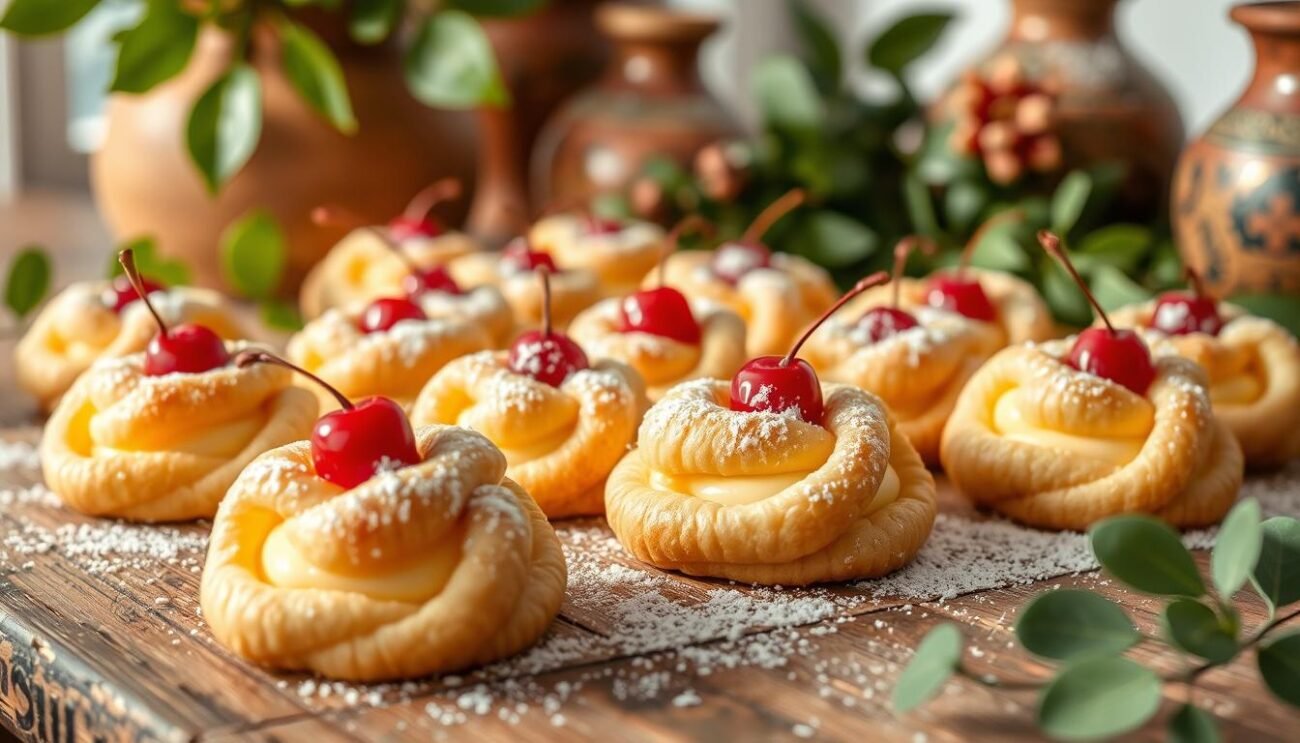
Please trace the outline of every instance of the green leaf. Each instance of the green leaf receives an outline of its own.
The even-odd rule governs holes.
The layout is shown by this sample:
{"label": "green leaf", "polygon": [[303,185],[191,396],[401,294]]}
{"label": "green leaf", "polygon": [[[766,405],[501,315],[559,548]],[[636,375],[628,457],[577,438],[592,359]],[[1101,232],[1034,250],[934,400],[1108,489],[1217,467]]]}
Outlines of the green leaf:
{"label": "green leaf", "polygon": [[1184,704],[1170,720],[1167,729],[1167,740],[1171,743],[1217,743],[1221,740],[1220,735],[1213,717],[1199,708],[1189,704]]}
{"label": "green leaf", "polygon": [[1259,594],[1266,599],[1275,611],[1300,599],[1300,521],[1289,517],[1275,517],[1264,521],[1261,527],[1262,540],[1259,557],[1253,571],[1252,582]]}
{"label": "green leaf", "polygon": [[1015,272],[1028,269],[1032,264],[1030,259],[1016,237],[1017,228],[1013,225],[1003,225],[987,230],[981,237],[971,254],[971,264],[979,267],[1009,272]]}
{"label": "green leaf", "polygon": [[1077,223],[1082,215],[1092,191],[1092,180],[1089,175],[1081,171],[1072,171],[1063,180],[1054,193],[1051,202],[1050,221],[1053,231],[1064,237]]}
{"label": "green leaf", "polygon": [[4,295],[5,305],[20,319],[24,317],[41,302],[49,289],[52,270],[49,258],[43,249],[38,246],[32,245],[21,250],[10,263],[7,275]]}
{"label": "green leaf", "polygon": [[354,133],[357,127],[341,66],[331,50],[313,31],[286,18],[279,24],[282,46],[282,66],[286,76],[302,98],[337,129],[346,134]]}
{"label": "green leaf", "polygon": [[431,107],[465,109],[482,106],[501,107],[509,105],[509,95],[499,71],[491,45],[481,26],[467,13],[452,10],[435,14],[425,20],[407,54],[405,68],[408,86],[414,96]]}
{"label": "green leaf", "polygon": [[1152,237],[1149,229],[1138,225],[1124,224],[1116,224],[1099,229],[1089,233],[1078,242],[1075,260],[1081,271],[1093,265],[1102,264],[1111,266],[1125,273],[1131,273],[1136,270],[1151,248]]}
{"label": "green leaf", "polygon": [[1146,301],[1152,297],[1152,293],[1131,279],[1119,269],[1109,265],[1100,265],[1093,269],[1089,285],[1098,301],[1104,308],[1109,311],[1128,305]]}
{"label": "green leaf", "polygon": [[122,274],[123,270],[117,259],[117,253],[128,248],[133,251],[137,268],[142,276],[152,279],[166,286],[175,286],[191,284],[191,277],[188,267],[180,259],[167,259],[159,254],[155,240],[148,236],[142,236],[127,241],[119,245],[113,252],[108,274],[110,278]]}
{"label": "green leaf", "polygon": [[222,271],[225,279],[237,292],[246,297],[257,299],[266,299],[274,293],[280,284],[286,262],[286,249],[283,234],[274,216],[263,210],[257,208],[229,226],[223,233],[220,246]]}
{"label": "green leaf", "polygon": [[1198,601],[1186,598],[1174,600],[1166,606],[1164,612],[1164,624],[1167,637],[1172,644],[1181,649],[1215,663],[1225,663],[1236,654],[1238,647],[1234,632],[1225,626],[1213,610]]}
{"label": "green leaf", "polygon": [[98,5],[99,0],[11,0],[0,22],[0,28],[23,36],[38,36],[54,34],[65,30],[79,21]]}
{"label": "green leaf", "polygon": [[295,303],[278,300],[268,300],[261,303],[260,312],[263,323],[273,329],[290,332],[301,330],[304,325],[303,319]]}
{"label": "green leaf", "polygon": [[840,213],[828,210],[809,212],[801,218],[800,237],[796,240],[797,251],[819,265],[832,269],[850,265],[865,258],[875,252],[879,245],[879,238],[876,232],[859,221]]}
{"label": "green leaf", "polygon": [[925,237],[936,238],[942,233],[934,208],[929,189],[917,174],[909,173],[904,179],[902,186],[904,203],[914,232]]}
{"label": "green leaf", "polygon": [[867,63],[899,77],[907,66],[925,54],[938,40],[954,17],[949,13],[923,13],[902,18],[884,31],[867,46]]}
{"label": "green leaf", "polygon": [[1041,262],[1041,287],[1044,299],[1056,318],[1071,325],[1081,326],[1090,324],[1092,320],[1092,309],[1083,293],[1063,267],[1049,257],[1044,257]]}
{"label": "green leaf", "polygon": [[958,667],[964,642],[960,632],[954,624],[941,624],[929,632],[917,647],[915,654],[900,675],[892,694],[892,704],[896,712],[903,713],[918,707],[936,695]]}
{"label": "green leaf", "polygon": [[1230,512],[1221,524],[1211,558],[1211,573],[1214,584],[1223,600],[1229,600],[1245,583],[1253,571],[1260,556],[1262,541],[1261,517],[1259,503],[1253,499],[1245,499],[1238,503]]}
{"label": "green leaf", "polygon": [[1109,518],[1095,525],[1090,531],[1092,549],[1099,562],[1114,577],[1133,588],[1153,595],[1199,597],[1205,594],[1205,587],[1191,555],[1182,543],[1177,532],[1162,521],[1146,515],[1123,515]]}
{"label": "green leaf", "polygon": [[111,90],[116,92],[143,93],[180,73],[187,65],[194,47],[199,27],[199,18],[181,11],[181,4],[173,0],[149,0],[145,14],[138,25],[122,33],[118,41],[119,51]]}
{"label": "green leaf", "polygon": [[349,21],[349,31],[352,39],[362,44],[373,45],[388,38],[401,14],[402,8],[402,0],[354,0]]}
{"label": "green leaf", "polygon": [[1300,707],[1300,633],[1291,633],[1264,643],[1257,652],[1257,661],[1260,673],[1271,692],[1281,700],[1295,707]]}
{"label": "green leaf", "polygon": [[752,83],[754,95],[765,124],[774,128],[798,131],[811,131],[819,127],[825,119],[825,110],[808,69],[795,58],[787,55],[777,55],[762,60],[754,70]]}
{"label": "green leaf", "polygon": [[545,5],[547,0],[449,0],[447,6],[476,16],[491,17],[505,17],[526,15],[538,11]]}
{"label": "green leaf", "polygon": [[828,23],[803,0],[787,0],[787,9],[793,20],[809,70],[821,89],[826,92],[834,92],[840,88],[842,76],[842,62],[840,48],[836,37]]}
{"label": "green leaf", "polygon": [[990,199],[987,191],[982,185],[970,180],[953,181],[945,190],[944,201],[944,214],[950,228],[957,233],[964,233],[974,227],[978,218],[988,205]]}
{"label": "green leaf", "polygon": [[219,78],[201,95],[190,112],[186,133],[189,154],[199,170],[210,192],[214,193],[245,164],[256,148],[261,133],[262,117],[261,84],[256,71],[246,63],[237,63]]}
{"label": "green leaf", "polygon": [[1253,314],[1272,320],[1287,329],[1295,336],[1300,337],[1300,295],[1266,294],[1246,294],[1233,297],[1232,302],[1248,310]]}
{"label": "green leaf", "polygon": [[1114,736],[1139,727],[1157,711],[1161,697],[1161,681],[1154,672],[1122,657],[1102,657],[1082,661],[1066,668],[1044,689],[1039,703],[1038,722],[1041,729],[1055,739],[1073,740]]}
{"label": "green leaf", "polygon": [[1062,589],[1042,593],[1024,607],[1016,624],[1015,631],[1020,642],[1027,650],[1042,657],[1060,660],[1073,660],[1090,656],[1119,654],[1139,641],[1140,634],[1122,608],[1101,596],[1084,590]]}

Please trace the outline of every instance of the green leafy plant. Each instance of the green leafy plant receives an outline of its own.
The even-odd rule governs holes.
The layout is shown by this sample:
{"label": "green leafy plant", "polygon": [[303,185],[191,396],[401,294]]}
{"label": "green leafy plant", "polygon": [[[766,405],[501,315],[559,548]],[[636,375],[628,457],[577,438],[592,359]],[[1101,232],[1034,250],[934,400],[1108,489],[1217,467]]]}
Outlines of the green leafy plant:
{"label": "green leafy plant", "polygon": [[[1054,678],[1044,684],[977,674],[962,664],[963,641],[955,624],[941,624],[922,640],[893,692],[893,707],[900,713],[915,709],[934,697],[954,674],[988,687],[1039,688],[1037,723],[1044,733],[1061,740],[1111,737],[1139,728],[1157,713],[1165,684],[1185,684],[1188,698],[1169,719],[1166,736],[1173,741],[1214,741],[1220,739],[1213,716],[1193,703],[1196,684],[1203,675],[1253,649],[1262,682],[1282,702],[1300,708],[1300,633],[1283,633],[1284,624],[1300,615],[1300,608],[1278,613],[1300,600],[1300,521],[1282,516],[1262,521],[1258,503],[1251,499],[1241,501],[1222,522],[1211,558],[1208,583],[1174,529],[1149,516],[1117,516],[1097,524],[1088,534],[1094,554],[1105,571],[1128,588],[1164,599],[1161,636],[1142,635],[1121,607],[1092,591],[1073,589],[1050,590],[1033,598],[1021,609],[1014,633],[1022,647],[1041,659],[1059,664]],[[1152,644],[1184,657],[1183,670],[1163,676],[1124,655],[1138,644]],[[1270,607],[1269,618],[1256,628],[1244,628],[1233,598],[1249,583]]]}
{"label": "green leafy plant", "polygon": [[156,281],[166,286],[188,285],[192,282],[190,270],[184,262],[178,259],[168,259],[160,254],[155,239],[146,235],[126,241],[112,251],[106,275],[111,279],[124,273],[117,256],[122,250],[129,249],[133,251],[137,268],[142,276]]}
{"label": "green leafy plant", "polygon": [[282,280],[287,260],[287,247],[283,232],[273,216],[264,210],[254,209],[227,227],[221,238],[220,245],[221,264],[224,280],[239,294],[260,304],[262,321],[270,327],[291,331],[301,329],[303,323],[295,305],[277,298],[276,292]]}
{"label": "green leafy plant", "polygon": [[[144,94],[181,73],[190,62],[202,27],[215,27],[230,35],[235,45],[226,68],[195,101],[186,122],[184,140],[191,158],[210,191],[217,192],[251,157],[261,136],[263,85],[249,62],[255,29],[264,29],[278,37],[281,66],[291,86],[308,106],[340,132],[352,135],[358,127],[341,67],[330,47],[302,20],[301,12],[307,8],[334,13],[348,13],[348,31],[355,43],[377,45],[392,36],[403,19],[409,19],[416,31],[406,54],[405,75],[412,94],[430,106],[456,108],[508,105],[509,99],[486,36],[475,17],[520,15],[537,11],[546,0],[355,0],[346,4],[340,0],[136,0],[143,8],[137,23],[113,37],[119,51],[110,90],[119,94]],[[11,0],[0,22],[0,28],[21,36],[40,37],[65,32],[100,5],[102,0]]]}
{"label": "green leafy plant", "polygon": [[34,308],[38,306],[49,290],[52,272],[50,260],[44,249],[36,245],[29,245],[18,252],[11,261],[7,270],[4,293],[5,306],[20,320],[26,317]]}

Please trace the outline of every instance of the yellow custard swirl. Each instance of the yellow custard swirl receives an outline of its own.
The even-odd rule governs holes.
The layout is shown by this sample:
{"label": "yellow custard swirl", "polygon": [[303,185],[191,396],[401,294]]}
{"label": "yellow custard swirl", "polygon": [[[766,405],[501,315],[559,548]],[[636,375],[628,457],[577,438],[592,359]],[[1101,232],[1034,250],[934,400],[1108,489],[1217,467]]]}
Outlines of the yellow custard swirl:
{"label": "yellow custard swirl", "polygon": [[[650,485],[660,491],[682,493],[727,506],[748,505],[768,498],[805,479],[811,473],[803,471],[764,475],[730,477],[713,475],[670,475],[656,470],[651,472]],[[889,504],[897,498],[900,488],[899,477],[892,467],[887,467],[885,475],[868,511],[872,512]]]}
{"label": "yellow custard swirl", "polygon": [[1099,438],[1077,435],[1038,426],[1025,415],[1021,390],[1013,389],[1000,397],[995,405],[993,419],[996,430],[1007,439],[1076,454],[1119,466],[1124,465],[1136,458],[1146,440],[1146,436]]}

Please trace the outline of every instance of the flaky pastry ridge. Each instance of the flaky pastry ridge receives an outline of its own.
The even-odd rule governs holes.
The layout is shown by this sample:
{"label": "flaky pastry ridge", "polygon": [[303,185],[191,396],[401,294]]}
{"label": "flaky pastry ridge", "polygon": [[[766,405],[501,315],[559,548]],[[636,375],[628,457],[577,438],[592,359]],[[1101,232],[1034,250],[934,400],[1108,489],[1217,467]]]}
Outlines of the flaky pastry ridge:
{"label": "flaky pastry ridge", "polygon": [[555,214],[541,219],[529,230],[529,242],[537,250],[549,253],[562,270],[581,269],[593,272],[598,278],[602,297],[620,297],[635,291],[645,276],[655,268],[663,254],[665,233],[660,226],[647,222],[628,222],[617,231],[608,233],[592,232],[587,225],[590,219],[574,214]]}
{"label": "flaky pastry ridge", "polygon": [[[486,252],[463,257],[451,263],[449,269],[454,279],[463,286],[475,286],[484,285],[496,287],[505,298],[513,314],[517,331],[532,329],[542,325],[543,295],[541,284],[535,271],[517,269],[502,261],[498,252]],[[601,290],[596,274],[586,269],[563,269],[549,276],[552,300],[551,312],[554,329],[562,330],[582,310],[601,299]]]}

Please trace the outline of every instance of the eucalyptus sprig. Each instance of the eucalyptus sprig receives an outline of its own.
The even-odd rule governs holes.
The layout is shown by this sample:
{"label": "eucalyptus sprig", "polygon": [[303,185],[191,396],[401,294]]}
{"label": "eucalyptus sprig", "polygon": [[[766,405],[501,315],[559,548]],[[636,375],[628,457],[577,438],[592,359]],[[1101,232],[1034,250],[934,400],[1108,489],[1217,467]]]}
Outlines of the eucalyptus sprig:
{"label": "eucalyptus sprig", "polygon": [[49,291],[51,280],[51,262],[44,248],[38,245],[28,245],[16,253],[7,268],[4,292],[4,304],[19,321],[23,320],[34,308],[38,306]]}
{"label": "eucalyptus sprig", "polygon": [[[1021,647],[1058,667],[1051,681],[1009,679],[975,673],[963,663],[963,637],[955,625],[943,624],[928,633],[900,677],[891,698],[896,712],[908,712],[933,698],[954,674],[988,687],[1039,689],[1037,723],[1044,733],[1061,740],[1116,736],[1142,726],[1158,711],[1166,684],[1180,684],[1188,687],[1187,701],[1170,717],[1166,736],[1173,741],[1218,741],[1219,735],[1213,715],[1195,704],[1194,692],[1200,677],[1252,650],[1263,683],[1282,702],[1300,708],[1300,632],[1282,633],[1283,626],[1300,615],[1293,605],[1300,600],[1300,521],[1282,516],[1261,521],[1259,503],[1250,498],[1239,503],[1222,522],[1211,558],[1209,586],[1176,531],[1154,517],[1135,515],[1114,517],[1098,524],[1088,533],[1094,555],[1107,573],[1131,589],[1164,599],[1162,632],[1159,637],[1143,635],[1120,606],[1091,591],[1076,589],[1051,590],[1036,596],[1022,608],[1014,630]],[[1157,646],[1183,659],[1179,672],[1160,674],[1124,654],[1139,643]],[[1269,606],[1269,618],[1254,628],[1244,628],[1233,599],[1248,582]]]}

